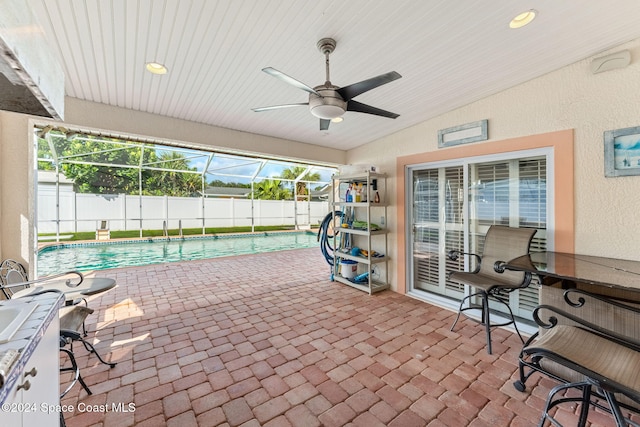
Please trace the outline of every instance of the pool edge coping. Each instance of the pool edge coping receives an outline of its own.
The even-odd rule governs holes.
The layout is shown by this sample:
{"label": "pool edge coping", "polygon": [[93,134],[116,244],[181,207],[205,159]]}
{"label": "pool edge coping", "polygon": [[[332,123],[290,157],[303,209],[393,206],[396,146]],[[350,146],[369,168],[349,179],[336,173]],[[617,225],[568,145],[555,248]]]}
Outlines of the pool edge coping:
{"label": "pool edge coping", "polygon": [[37,249],[37,254],[50,249],[57,249],[78,246],[92,246],[107,245],[122,244],[146,242],[150,243],[177,240],[183,241],[188,240],[195,240],[211,238],[237,238],[254,235],[267,235],[291,233],[317,233],[318,229],[313,229],[293,230],[280,230],[252,232],[217,233],[211,234],[179,236],[153,236],[138,238],[108,239],[102,240],[83,240],[63,242],[47,242],[39,245]]}

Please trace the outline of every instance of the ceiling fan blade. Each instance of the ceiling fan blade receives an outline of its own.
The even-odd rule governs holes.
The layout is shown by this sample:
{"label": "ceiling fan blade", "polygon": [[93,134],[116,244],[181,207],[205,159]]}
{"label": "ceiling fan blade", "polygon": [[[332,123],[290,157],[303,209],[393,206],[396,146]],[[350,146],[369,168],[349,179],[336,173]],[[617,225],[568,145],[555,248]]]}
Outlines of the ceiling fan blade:
{"label": "ceiling fan blade", "polygon": [[252,110],[255,112],[259,112],[272,110],[279,109],[294,107],[303,106],[308,106],[308,103],[297,103],[295,104],[288,104],[272,106],[253,108]]}
{"label": "ceiling fan blade", "polygon": [[307,92],[312,93],[316,95],[322,96],[312,88],[305,84],[271,67],[268,67],[261,70],[268,74],[281,80],[286,83],[303,90]]}
{"label": "ceiling fan blade", "polygon": [[320,129],[321,131],[330,129],[329,128],[329,124],[330,126],[331,121],[327,119],[320,119]]}
{"label": "ceiling fan blade", "polygon": [[387,111],[374,107],[352,100],[347,103],[347,111],[351,111],[370,114],[394,119],[400,116],[399,115],[391,112]]}
{"label": "ceiling fan blade", "polygon": [[337,90],[344,100],[348,101],[357,96],[372,89],[393,81],[402,77],[399,73],[393,71],[366,80],[343,87]]}

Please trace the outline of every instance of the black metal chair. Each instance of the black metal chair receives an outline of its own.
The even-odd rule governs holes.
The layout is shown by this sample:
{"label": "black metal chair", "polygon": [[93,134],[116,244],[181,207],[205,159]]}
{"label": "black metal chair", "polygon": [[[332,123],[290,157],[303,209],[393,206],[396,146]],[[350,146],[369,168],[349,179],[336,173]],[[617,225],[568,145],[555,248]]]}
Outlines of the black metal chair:
{"label": "black metal chair", "polygon": [[18,262],[10,259],[6,259],[0,263],[0,289],[3,295],[6,299],[10,299],[15,291],[22,290],[30,285],[19,284],[28,281],[27,273],[24,267]]}
{"label": "black metal chair", "polygon": [[[590,322],[581,317],[554,306],[540,305],[534,311],[534,319],[541,329],[526,342],[519,356],[519,369],[520,379],[513,384],[517,390],[524,391],[527,379],[536,372],[546,375],[560,382],[548,395],[540,424],[542,426],[546,419],[558,426],[557,421],[548,413],[552,407],[568,402],[578,402],[582,404],[578,423],[579,427],[586,426],[590,406],[594,406],[612,414],[618,427],[640,424],[624,417],[622,409],[640,413],[640,340]],[[637,322],[640,308],[616,300],[595,295],[576,289],[569,289],[564,292],[564,301],[569,307],[583,308],[588,300],[597,300],[625,315],[625,319],[630,322]],[[555,398],[558,393],[571,387],[583,391],[579,397],[568,396]],[[540,314],[545,313],[545,321]]]}
{"label": "black metal chair", "polygon": [[[486,235],[482,255],[453,250],[448,253],[449,258],[455,261],[462,255],[469,255],[476,258],[476,269],[471,272],[449,272],[449,279],[474,288],[474,292],[467,296],[461,301],[457,316],[451,328],[452,332],[462,314],[485,326],[488,353],[492,355],[491,328],[514,324],[515,330],[523,343],[524,341],[517,327],[513,313],[508,302],[508,294],[518,289],[527,287],[531,280],[531,273],[511,271],[506,271],[501,267],[503,263],[520,256],[528,254],[531,241],[537,230],[528,228],[515,228],[497,225],[492,225]],[[491,315],[490,300],[500,303],[507,308],[509,320],[501,323],[491,323]],[[481,316],[480,320],[467,316],[466,310],[481,310]],[[471,302],[466,307],[464,303],[478,297],[481,301],[480,306]]]}
{"label": "black metal chair", "polygon": [[[66,285],[73,288],[78,286],[84,281],[84,277],[79,271],[72,271],[46,276],[33,280],[29,280],[26,270],[22,264],[12,259],[6,259],[0,263],[0,287],[1,295],[8,299],[12,298],[16,291],[20,291],[33,285],[46,285],[46,282],[56,280],[56,281],[65,279]],[[85,306],[89,306],[86,298],[78,298],[72,302],[67,302],[67,305],[75,305],[84,302]],[[88,336],[86,330],[83,323],[83,330],[84,336]]]}
{"label": "black metal chair", "polygon": [[[60,395],[60,400],[70,391],[78,381],[89,396],[92,393],[82,377],[79,367],[76,360],[73,345],[74,342],[79,341],[83,344],[87,351],[94,353],[100,362],[107,365],[111,368],[115,367],[117,363],[105,361],[96,350],[93,345],[84,339],[84,324],[88,315],[92,314],[94,310],[81,305],[62,306],[59,313],[60,319],[60,352],[66,354],[69,360],[70,366],[62,366],[59,372],[73,372],[73,377],[71,381],[65,389]],[[64,412],[60,412],[60,426],[65,427]]]}
{"label": "black metal chair", "polygon": [[[27,272],[23,265],[17,261],[10,259],[5,259],[0,264],[0,290],[5,299],[10,299],[18,291],[31,287],[31,285],[44,284],[48,281],[57,280],[62,280],[66,277],[65,282],[67,286],[76,287],[83,282],[84,277],[79,271],[69,271],[62,273],[42,277],[37,279],[29,280]],[[87,302],[83,297],[73,302],[76,304],[82,301]]]}
{"label": "black metal chair", "polygon": [[97,352],[92,344],[87,341],[83,338],[84,334],[82,331],[85,320],[94,310],[84,306],[77,305],[73,306],[66,306],[60,309],[60,331],[61,339],[64,339],[70,346],[72,352],[73,350],[73,342],[80,341],[89,353],[94,353],[100,362],[111,367],[112,368],[116,366],[116,363],[106,362]]}

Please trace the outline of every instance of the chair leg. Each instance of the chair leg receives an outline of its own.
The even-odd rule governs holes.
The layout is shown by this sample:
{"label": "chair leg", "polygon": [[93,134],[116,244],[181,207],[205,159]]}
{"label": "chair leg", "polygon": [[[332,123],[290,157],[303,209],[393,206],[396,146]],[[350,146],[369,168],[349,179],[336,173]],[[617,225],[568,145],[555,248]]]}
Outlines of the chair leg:
{"label": "chair leg", "polygon": [[[449,331],[453,331],[462,313],[467,310],[472,309],[478,309],[477,304],[469,307],[463,307],[466,301],[473,297],[480,297],[482,302],[480,307],[481,311],[481,319],[479,323],[484,324],[486,333],[488,354],[492,354],[491,341],[491,327],[489,310],[488,299],[488,295],[485,291],[480,291],[467,296],[463,298],[460,304],[458,312],[453,324]],[[477,322],[477,319],[470,318]]]}
{"label": "chair leg", "polygon": [[512,310],[509,305],[508,301],[503,300],[502,298],[495,294],[491,294],[492,297],[497,301],[501,303],[506,307],[509,312],[510,320],[510,322],[503,325],[501,326],[505,326],[509,324],[513,324],[514,328],[522,343],[524,344],[525,342],[517,326],[517,322],[515,321],[515,317]]}
{"label": "chair leg", "polygon": [[65,338],[69,343],[72,352],[73,350],[73,341],[80,341],[88,352],[94,353],[100,362],[111,367],[111,368],[115,367],[117,363],[111,362],[106,362],[100,355],[92,344],[82,338],[81,333],[77,332],[64,331],[65,335]]}
{"label": "chair leg", "polygon": [[549,420],[552,424],[558,427],[563,427],[549,414],[549,410],[554,406],[561,402],[557,401],[553,401],[553,397],[559,392],[567,388],[567,384],[561,384],[553,388],[552,388],[548,395],[543,409],[543,413],[539,423],[537,427],[543,427],[545,420]]}
{"label": "chair leg", "polygon": [[106,362],[100,355],[92,344],[85,340],[81,338],[79,339],[90,353],[94,353],[101,363],[102,363],[111,367],[111,368],[115,367],[118,363],[110,362]]}
{"label": "chair leg", "polygon": [[577,427],[585,427],[590,407],[591,397],[591,385],[585,384],[583,387],[583,393],[582,404],[581,408],[580,415]]}
{"label": "chair leg", "polygon": [[[86,329],[86,325],[84,321],[83,320],[82,325],[83,336],[86,337],[88,336],[88,333]],[[88,307],[88,302],[86,298],[81,298],[85,305],[85,307]]]}
{"label": "chair leg", "polygon": [[[491,327],[504,326],[512,324],[523,345],[525,341],[520,332],[517,326],[513,312],[508,303],[508,302],[493,293],[484,291],[479,291],[463,298],[460,304],[458,312],[450,330],[453,331],[463,312],[473,308],[481,308],[481,319],[479,323],[481,323],[485,326],[485,330],[487,345],[487,350],[488,354],[492,354]],[[492,298],[506,307],[508,311],[509,321],[505,323],[493,324],[491,322],[490,309],[490,298]],[[467,307],[464,307],[465,302],[473,297],[479,297],[481,300],[481,306],[475,305]],[[479,321],[476,319],[470,318],[477,322]]]}
{"label": "chair leg", "polygon": [[[537,427],[543,427],[545,420],[548,420],[553,426],[562,427],[562,425],[549,414],[549,410],[555,406],[562,403],[579,401],[582,405],[579,421],[577,427],[584,427],[585,425],[590,405],[591,389],[591,384],[587,381],[581,381],[583,382],[571,383],[563,383],[558,385],[551,389],[549,393],[543,410],[543,414]],[[553,401],[554,396],[559,392],[571,388],[580,388],[583,392],[581,398],[564,397]]]}
{"label": "chair leg", "polygon": [[69,358],[71,363],[71,367],[67,368],[61,368],[60,371],[74,371],[74,377],[72,381],[68,387],[61,393],[60,397],[61,399],[69,392],[76,382],[80,382],[80,383],[87,393],[89,395],[93,394],[81,376],[80,371],[75,358],[73,352],[69,350],[64,348],[60,348],[60,351],[64,352]]}
{"label": "chair leg", "polygon": [[457,315],[455,320],[452,325],[450,329],[450,331],[453,331],[458,321],[463,310],[463,307],[466,300],[470,298],[470,296],[466,296],[468,297],[464,297],[461,301]]}
{"label": "chair leg", "polygon": [[612,392],[606,390],[602,390],[605,397],[609,405],[609,407],[615,419],[617,427],[624,427],[629,426],[623,415],[615,397]]}
{"label": "chair leg", "polygon": [[491,327],[490,316],[488,295],[483,293],[481,296],[482,300],[482,313],[483,323],[485,324],[487,347],[488,354],[492,355],[491,331]]}

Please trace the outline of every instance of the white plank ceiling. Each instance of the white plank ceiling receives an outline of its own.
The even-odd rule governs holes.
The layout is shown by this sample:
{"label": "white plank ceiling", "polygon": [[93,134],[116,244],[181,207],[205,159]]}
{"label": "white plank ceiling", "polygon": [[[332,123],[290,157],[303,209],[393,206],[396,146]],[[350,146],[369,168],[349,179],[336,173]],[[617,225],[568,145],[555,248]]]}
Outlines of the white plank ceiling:
{"label": "white plank ceiling", "polygon": [[[454,0],[130,0],[27,0],[61,61],[66,75],[66,95],[72,97],[211,125],[348,150],[580,60],[640,36],[640,0],[496,0],[488,1]],[[332,36],[338,45],[331,57],[331,82],[340,87],[394,70],[404,77],[359,96],[355,100],[400,114],[396,120],[347,111],[342,123],[332,123],[328,131],[320,131],[318,120],[304,107],[254,113],[252,107],[307,102],[308,94],[260,71],[270,65],[312,87],[325,83],[325,58],[316,48],[317,40]],[[539,15],[532,24],[516,31],[507,25],[516,14],[534,8]],[[170,71],[162,77],[144,71],[147,60],[165,64]]]}

